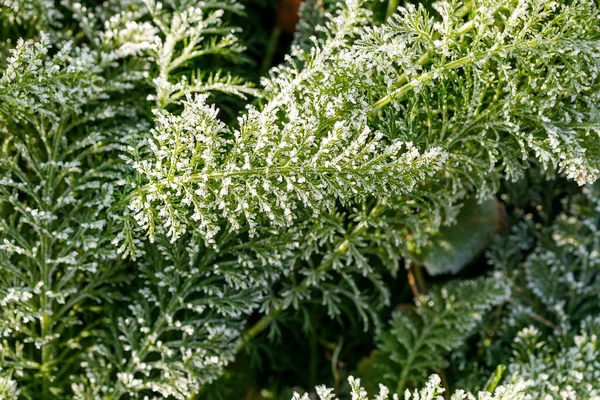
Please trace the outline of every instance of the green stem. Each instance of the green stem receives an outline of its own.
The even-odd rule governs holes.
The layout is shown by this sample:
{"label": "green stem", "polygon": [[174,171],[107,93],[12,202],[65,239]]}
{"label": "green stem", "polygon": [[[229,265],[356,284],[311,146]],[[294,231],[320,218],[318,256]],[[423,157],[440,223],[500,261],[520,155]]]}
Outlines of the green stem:
{"label": "green stem", "polygon": [[341,335],[336,346],[333,353],[331,363],[332,374],[334,379],[334,387],[336,396],[339,395],[340,379],[340,374],[338,370],[338,364],[339,356],[341,352],[344,340]]}
{"label": "green stem", "polygon": [[385,20],[386,20],[392,16],[396,11],[398,9],[399,1],[400,0],[388,0],[387,8],[386,13]]}
{"label": "green stem", "polygon": [[[531,40],[519,46],[512,44],[514,45],[499,46],[493,51],[487,50],[468,55],[446,64],[435,70],[431,70],[413,79],[383,98],[374,103],[373,108],[371,112],[375,112],[388,104],[393,100],[402,98],[404,94],[412,90],[419,85],[432,79],[435,73],[439,73],[441,71],[448,71],[460,68],[466,65],[474,63],[486,57],[492,56],[501,52],[506,52],[516,49],[521,46],[529,48],[535,47],[539,45],[539,41]],[[403,74],[400,78],[401,82],[407,80]]]}
{"label": "green stem", "polygon": [[[393,93],[381,99],[374,104],[373,111],[375,111],[390,103],[399,93],[393,92]],[[472,7],[472,3],[466,1],[463,6],[456,11],[456,16],[459,18],[466,16]],[[462,25],[457,31],[457,36],[463,35],[469,31],[474,27],[474,21],[472,20]],[[397,0],[389,0],[386,15],[386,19],[394,13],[397,8]],[[427,51],[418,59],[417,64],[421,66],[428,62],[431,56],[429,51]],[[407,78],[406,74],[402,74],[398,80],[399,84],[406,82]],[[397,90],[398,91],[405,86]],[[406,89],[402,94],[406,92]]]}
{"label": "green stem", "polygon": [[[55,343],[48,339],[53,333],[54,316],[53,307],[53,301],[46,293],[53,289],[52,269],[47,260],[53,259],[52,248],[52,238],[44,232],[52,232],[54,223],[51,221],[46,223],[45,229],[41,239],[40,264],[41,265],[40,278],[43,285],[40,289],[39,298],[42,317],[40,324],[40,337],[44,342],[41,346],[41,356],[40,369],[42,376],[42,391],[44,399],[49,394],[52,383],[51,374],[52,369],[51,360],[55,352]],[[51,146],[47,148],[47,158],[49,162],[47,168],[46,175],[46,179],[43,183],[44,189],[44,204],[45,211],[51,211],[52,207],[55,187],[55,180],[56,174],[55,165],[58,160],[62,132],[59,126],[46,131],[42,122],[40,135],[44,142],[47,137],[52,137],[52,142]]]}
{"label": "green stem", "polygon": [[[178,183],[216,181],[220,181],[228,177],[246,176],[247,177],[256,176],[293,175],[291,174],[319,175],[332,174],[337,175],[350,172],[359,173],[363,171],[368,171],[362,173],[369,173],[368,168],[371,162],[357,167],[350,167],[350,163],[342,165],[340,169],[332,167],[326,167],[322,166],[309,169],[303,165],[299,165],[290,167],[259,167],[248,169],[233,171],[218,171],[210,173],[197,173],[191,174],[183,180]],[[129,203],[135,197],[144,194],[152,187],[156,188],[160,186],[155,183],[149,183],[129,192],[126,196],[119,200],[120,205]],[[171,179],[167,178],[158,183],[166,182],[165,186],[169,186]]]}
{"label": "green stem", "polygon": [[246,331],[237,347],[235,352],[238,353],[243,350],[247,343],[257,336],[268,327],[270,326],[271,322],[277,318],[282,312],[282,307],[277,307],[279,308],[274,309],[268,314],[264,316],[251,327]]}
{"label": "green stem", "polygon": [[489,379],[486,384],[484,388],[484,391],[486,391],[492,394],[499,383],[505,370],[506,370],[506,366],[502,364],[501,364],[499,365],[498,365],[495,371]]}

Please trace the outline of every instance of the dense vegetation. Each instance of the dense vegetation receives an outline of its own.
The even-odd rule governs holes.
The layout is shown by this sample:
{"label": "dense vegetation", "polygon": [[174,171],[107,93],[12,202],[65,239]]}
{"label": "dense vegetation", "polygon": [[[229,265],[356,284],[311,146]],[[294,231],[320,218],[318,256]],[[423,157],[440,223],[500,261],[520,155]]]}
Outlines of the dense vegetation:
{"label": "dense vegetation", "polygon": [[400,5],[394,0],[211,0],[79,0],[0,0],[0,231],[0,399],[291,399],[373,398],[440,399],[600,399],[600,186],[594,183],[600,175],[600,11],[598,0],[448,0]]}

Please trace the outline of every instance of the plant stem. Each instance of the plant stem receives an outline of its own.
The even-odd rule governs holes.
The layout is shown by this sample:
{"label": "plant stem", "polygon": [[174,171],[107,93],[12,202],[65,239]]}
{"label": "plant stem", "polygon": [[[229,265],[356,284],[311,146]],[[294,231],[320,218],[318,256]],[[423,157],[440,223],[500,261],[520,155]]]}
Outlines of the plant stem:
{"label": "plant stem", "polygon": [[264,316],[251,327],[246,331],[236,349],[236,353],[240,352],[250,340],[254,338],[268,327],[274,319],[276,319],[282,312],[281,308],[276,308]]}
{"label": "plant stem", "polygon": [[416,282],[414,271],[414,264],[408,260],[407,261],[407,272],[408,282],[412,292],[414,298],[416,299],[421,296],[421,293]]}
{"label": "plant stem", "polygon": [[427,292],[427,288],[425,280],[423,276],[423,269],[421,265],[416,263],[413,267],[417,286],[419,288],[420,292],[424,294]]}
{"label": "plant stem", "polygon": [[486,391],[492,394],[500,381],[505,370],[506,370],[506,366],[502,364],[501,364],[496,367],[496,368],[495,372],[490,377],[486,384],[484,388],[484,391]]}
{"label": "plant stem", "polygon": [[332,357],[331,363],[332,373],[334,380],[334,392],[337,397],[339,395],[340,379],[340,375],[338,369],[338,361],[339,357],[343,344],[344,340],[343,336],[340,336],[337,344],[334,350]]}
{"label": "plant stem", "polygon": [[[527,313],[530,317],[548,327],[558,332],[562,332],[562,331],[561,327],[553,323],[547,319],[532,311],[527,312]],[[516,303],[512,300],[508,300],[508,304],[509,303],[513,305]]]}
{"label": "plant stem", "polygon": [[385,20],[386,20],[393,15],[396,11],[398,7],[399,0],[388,0],[387,8],[386,13]]}
{"label": "plant stem", "polygon": [[[415,300],[422,295],[426,293],[426,287],[422,272],[422,266],[407,260],[407,264],[408,266],[407,271],[408,281],[414,296]],[[445,388],[446,394],[449,394],[450,390],[447,378],[446,378],[444,370],[440,368],[437,372],[440,377],[443,387]],[[397,391],[397,393],[401,394],[401,391]]]}
{"label": "plant stem", "polygon": [[446,398],[448,399],[450,395],[450,388],[444,371],[441,367],[437,372],[440,378],[442,385],[443,386],[445,390]]}

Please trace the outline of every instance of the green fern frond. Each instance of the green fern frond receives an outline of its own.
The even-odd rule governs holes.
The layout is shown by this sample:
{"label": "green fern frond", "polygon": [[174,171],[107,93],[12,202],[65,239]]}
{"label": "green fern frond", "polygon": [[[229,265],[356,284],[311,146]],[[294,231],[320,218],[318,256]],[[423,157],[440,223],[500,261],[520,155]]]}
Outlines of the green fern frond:
{"label": "green fern frond", "polygon": [[409,383],[415,384],[422,383],[429,374],[447,366],[447,354],[461,345],[466,338],[471,335],[482,319],[485,312],[494,306],[501,304],[507,300],[510,294],[510,288],[500,280],[493,278],[483,278],[471,281],[452,282],[434,290],[429,295],[424,295],[417,299],[417,307],[410,310],[394,312],[389,327],[378,336],[378,348],[374,355],[374,366],[381,370],[384,383],[394,388],[394,393],[402,394]]}
{"label": "green fern frond", "polygon": [[336,124],[330,132],[318,135],[300,125],[277,126],[275,113],[267,118],[252,114],[240,121],[240,130],[230,133],[216,117],[217,109],[205,105],[206,95],[186,100],[181,116],[162,111],[157,116],[157,125],[148,144],[151,157],[132,161],[132,166],[148,182],[135,190],[129,207],[139,224],[153,238],[156,233],[163,233],[173,241],[189,230],[210,243],[224,221],[228,222],[233,230],[249,224],[252,233],[259,221],[264,220],[278,226],[289,226],[293,220],[296,209],[304,207],[317,213],[324,209],[333,209],[336,201],[347,203],[370,196],[383,197],[409,192],[417,182],[436,172],[444,160],[444,154],[437,148],[421,154],[408,143],[389,143],[379,134],[372,134],[368,128],[358,134],[342,124]]}
{"label": "green fern frond", "polygon": [[115,126],[115,107],[102,93],[102,65],[97,65],[92,52],[74,50],[69,43],[50,56],[48,36],[42,35],[41,41],[35,44],[19,42],[12,54],[11,63],[0,79],[1,115],[0,144],[0,300],[1,370],[14,371],[13,378],[18,380],[22,396],[29,398],[63,398],[72,378],[81,372],[81,351],[90,345],[89,338],[95,324],[86,322],[100,314],[92,302],[112,302],[115,296],[109,288],[121,279],[124,266],[111,242],[114,226],[109,215],[113,202],[116,181],[123,178],[124,167],[115,158],[127,135],[126,125]]}

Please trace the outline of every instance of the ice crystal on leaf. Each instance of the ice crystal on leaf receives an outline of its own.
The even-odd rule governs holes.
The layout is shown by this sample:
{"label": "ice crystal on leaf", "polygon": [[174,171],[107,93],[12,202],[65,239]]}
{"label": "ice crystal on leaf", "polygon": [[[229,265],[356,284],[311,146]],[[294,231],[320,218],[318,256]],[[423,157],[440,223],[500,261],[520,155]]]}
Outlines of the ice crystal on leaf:
{"label": "ice crystal on leaf", "polygon": [[519,332],[515,340],[514,347],[515,359],[510,368],[515,373],[531,383],[527,391],[533,398],[595,399],[600,396],[600,320],[596,318],[586,318],[582,323],[580,330],[569,343],[562,346],[555,352],[548,349],[540,348],[539,344],[543,342],[540,331],[535,328],[526,328]]}
{"label": "ice crystal on leaf", "polygon": [[[437,375],[431,375],[423,387],[412,391],[408,390],[404,393],[390,395],[389,389],[383,385],[379,385],[379,394],[373,397],[370,396],[365,389],[361,386],[360,379],[350,376],[348,380],[351,392],[350,393],[352,400],[397,400],[401,399],[410,400],[440,400],[444,399],[446,390],[441,386],[441,378]],[[504,386],[497,387],[493,393],[482,391],[475,394],[462,390],[457,390],[450,396],[450,400],[462,400],[466,399],[471,400],[521,400],[530,399],[525,390],[529,385],[524,379],[515,379],[515,381]],[[316,387],[317,395],[320,400],[329,400],[334,398],[331,394],[331,390],[324,387]],[[296,392],[291,400],[308,400],[310,397],[305,393],[302,397]]]}
{"label": "ice crystal on leaf", "polygon": [[174,241],[186,231],[195,232],[208,242],[212,242],[222,221],[227,221],[234,231],[247,224],[253,229],[260,217],[276,225],[284,226],[291,225],[296,208],[304,207],[317,211],[334,208],[336,200],[347,203],[371,196],[383,197],[409,192],[416,184],[437,171],[444,162],[445,155],[438,147],[421,154],[409,143],[387,143],[382,134],[372,134],[368,127],[357,133],[340,122],[317,136],[315,127],[291,121],[283,126],[278,126],[275,113],[268,117],[252,110],[248,117],[240,119],[240,130],[229,132],[216,117],[217,111],[205,104],[206,96],[197,96],[184,102],[184,110],[179,116],[164,111],[157,114],[157,124],[147,145],[153,157],[132,161],[132,165],[148,182],[136,191],[130,207],[139,223],[153,236],[158,229]]}
{"label": "ice crystal on leaf", "polygon": [[[466,198],[484,199],[497,192],[502,181],[520,179],[526,170],[539,163],[548,175],[563,175],[584,185],[600,175],[599,99],[600,39],[598,6],[592,1],[509,0],[436,2],[433,15],[422,6],[407,5],[381,23],[375,23],[374,4],[353,0],[321,11],[317,0],[305,5],[303,15],[318,13],[318,23],[303,21],[290,56],[268,72],[261,91],[234,74],[232,65],[248,61],[238,27],[244,8],[236,1],[151,1],[62,2],[1,0],[4,61],[0,78],[0,325],[1,347],[0,396],[32,398],[81,399],[190,398],[220,376],[251,336],[246,329],[249,314],[266,314],[267,319],[306,305],[321,306],[333,318],[353,307],[367,329],[371,320],[382,333],[378,340],[385,381],[407,398],[436,399],[443,394],[438,379],[425,380],[433,368],[448,365],[446,355],[471,335],[490,307],[506,302],[513,277],[455,281],[418,298],[413,312],[395,311],[389,331],[382,328],[379,310],[391,304],[391,290],[383,274],[399,272],[403,256],[422,247],[443,223],[452,223]],[[572,197],[550,233],[522,263],[524,285],[514,293],[531,295],[531,304],[511,296],[511,316],[534,307],[564,332],[581,325],[584,333],[572,339],[575,347],[564,354],[526,353],[556,372],[552,379],[592,393],[595,388],[581,383],[596,373],[596,365],[581,367],[598,346],[586,313],[598,309],[598,209],[589,198]],[[508,383],[493,394],[457,392],[453,398],[521,398],[526,386]],[[515,356],[512,369],[532,381],[538,373]],[[368,395],[357,380],[350,380],[352,397],[361,400]],[[402,394],[408,383],[426,383],[424,389]],[[334,392],[319,386],[317,395],[329,400]],[[236,98],[236,107],[220,101],[222,93]],[[506,326],[514,330],[524,328],[508,318]],[[382,387],[378,399],[390,398],[390,391]],[[555,395],[554,386],[538,389]]]}
{"label": "ice crystal on leaf", "polygon": [[[109,102],[104,89],[104,67],[100,55],[88,48],[75,48],[68,42],[58,49],[52,49],[48,35],[41,34],[40,41],[33,43],[19,41],[12,53],[7,67],[0,78],[0,178],[0,252],[0,324],[2,369],[14,371],[13,377],[24,383],[21,391],[24,396],[53,392],[57,393],[69,384],[69,374],[78,375],[80,351],[89,345],[86,341],[94,327],[83,322],[94,313],[85,302],[90,299],[111,302],[110,284],[121,279],[123,265],[117,261],[117,253],[111,242],[113,231],[110,215],[116,181],[122,177],[123,169],[114,161],[118,156],[117,150],[128,133],[122,125],[116,130],[113,119],[119,109]],[[59,357],[65,357],[65,362],[54,362]]]}
{"label": "ice crystal on leaf", "polygon": [[[204,168],[203,164],[191,165],[191,171],[177,179],[185,185],[175,188],[177,203],[188,208],[187,212],[166,203],[165,220],[155,224],[149,215],[139,220],[151,236],[158,227],[176,239],[195,218],[200,221],[199,235],[209,240],[219,225],[214,210],[235,229],[244,224],[256,225],[262,217],[277,225],[289,225],[298,206],[315,210],[332,209],[335,199],[345,203],[369,196],[388,201],[407,201],[416,187],[432,187],[443,182],[450,203],[475,190],[481,198],[496,189],[501,178],[518,179],[533,156],[547,168],[554,168],[581,183],[592,181],[598,176],[598,137],[596,104],[598,95],[598,31],[592,28],[598,20],[598,9],[590,1],[580,0],[568,6],[544,0],[507,3],[490,1],[468,7],[456,2],[438,4],[443,22],[438,22],[422,8],[408,7],[384,25],[355,30],[369,14],[358,1],[348,3],[329,25],[330,35],[296,60],[273,70],[267,84],[267,101],[261,109],[251,107],[241,119],[239,129],[223,135],[228,144],[226,157],[215,160],[218,169],[195,174],[193,168]],[[141,189],[134,206],[136,210],[151,210],[156,188],[152,186]],[[180,147],[168,147],[163,152],[180,153]],[[146,170],[145,175],[161,176],[162,172]],[[161,122],[154,132],[170,129]],[[150,190],[150,201],[139,199]]]}
{"label": "ice crystal on leaf", "polygon": [[9,400],[16,400],[19,393],[16,382],[8,376],[0,376],[0,395],[2,399]]}
{"label": "ice crystal on leaf", "polygon": [[[29,115],[38,118],[43,116],[53,119],[58,122],[61,112],[67,111],[76,114],[80,114],[84,105],[89,102],[102,96],[102,80],[98,75],[102,68],[97,65],[97,57],[87,49],[73,49],[72,42],[66,42],[53,57],[47,57],[50,47],[50,40],[48,34],[42,33],[39,42],[28,44],[21,39],[12,51],[5,71],[0,79],[0,97],[2,101],[2,112],[18,119],[27,119]],[[78,84],[77,90],[73,90],[72,83],[75,79]]]}

